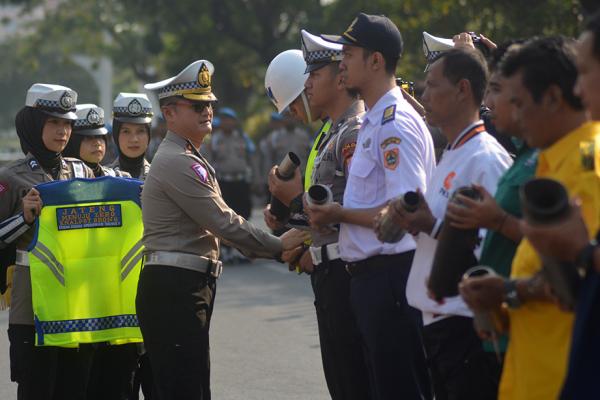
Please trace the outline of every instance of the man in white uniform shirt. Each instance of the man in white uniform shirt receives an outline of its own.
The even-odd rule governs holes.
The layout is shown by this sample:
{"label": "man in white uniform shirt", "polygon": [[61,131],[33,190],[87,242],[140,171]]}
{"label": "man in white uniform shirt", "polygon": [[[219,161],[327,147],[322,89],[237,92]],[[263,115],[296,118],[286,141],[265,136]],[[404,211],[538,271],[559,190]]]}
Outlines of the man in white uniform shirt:
{"label": "man in white uniform shirt", "polygon": [[438,243],[436,239],[444,223],[452,223],[444,220],[447,204],[454,191],[460,187],[475,184],[482,186],[490,193],[495,192],[498,179],[512,163],[510,156],[498,142],[485,131],[484,123],[479,118],[479,110],[486,86],[488,72],[484,59],[477,51],[457,49],[443,53],[431,66],[426,79],[426,86],[422,99],[428,123],[439,128],[449,142],[435,171],[429,180],[424,200],[416,213],[401,213],[400,221],[402,226],[412,232],[419,232],[417,238],[417,248],[407,285],[408,303],[422,312],[424,327],[424,341],[436,399],[443,400],[495,399],[499,375],[500,365],[490,353],[485,353],[480,340],[473,329],[472,313],[459,296],[445,298],[439,303],[429,298],[426,287]]}
{"label": "man in white uniform shirt", "polygon": [[398,243],[392,244],[379,242],[373,230],[373,219],[389,200],[417,188],[425,190],[425,184],[435,165],[433,142],[423,120],[405,99],[395,83],[394,74],[402,49],[402,38],[397,28],[389,18],[361,13],[341,36],[321,36],[326,40],[343,44],[344,57],[340,65],[340,70],[347,88],[357,90],[368,108],[359,131],[354,155],[352,159],[342,205],[334,203],[306,208],[313,226],[320,227],[340,223],[339,245],[341,256],[351,277],[350,298],[365,348],[373,399],[431,399],[430,388],[420,336],[420,319],[417,311],[407,305],[405,287],[415,248],[415,241],[408,235]]}

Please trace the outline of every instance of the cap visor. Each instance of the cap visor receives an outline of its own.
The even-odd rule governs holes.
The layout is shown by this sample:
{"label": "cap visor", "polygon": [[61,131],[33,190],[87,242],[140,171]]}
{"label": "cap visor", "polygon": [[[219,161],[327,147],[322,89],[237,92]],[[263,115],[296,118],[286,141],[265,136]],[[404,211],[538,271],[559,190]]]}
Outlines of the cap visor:
{"label": "cap visor", "polygon": [[320,37],[324,40],[328,42],[336,43],[344,45],[348,45],[359,46],[358,43],[353,42],[340,35],[320,35]]}
{"label": "cap visor", "polygon": [[74,121],[78,119],[76,113],[74,112],[60,113],[56,112],[52,112],[41,109],[39,110],[45,113],[45,114],[63,119]]}
{"label": "cap visor", "polygon": [[315,71],[326,66],[327,65],[331,63],[327,62],[319,62],[321,63],[308,64],[306,69],[305,73],[309,73],[313,71]]}
{"label": "cap visor", "polygon": [[107,135],[108,131],[105,127],[101,127],[103,128],[87,129],[82,129],[80,130],[74,129],[72,133],[83,136],[102,136]]}
{"label": "cap visor", "polygon": [[124,123],[147,124],[149,123],[153,120],[152,119],[151,117],[113,117],[114,120]]}
{"label": "cap visor", "polygon": [[217,101],[217,99],[215,95],[211,93],[205,93],[201,94],[197,93],[198,94],[192,93],[187,93],[185,94],[181,94],[182,97],[188,99],[188,100],[201,101],[206,101],[213,102]]}

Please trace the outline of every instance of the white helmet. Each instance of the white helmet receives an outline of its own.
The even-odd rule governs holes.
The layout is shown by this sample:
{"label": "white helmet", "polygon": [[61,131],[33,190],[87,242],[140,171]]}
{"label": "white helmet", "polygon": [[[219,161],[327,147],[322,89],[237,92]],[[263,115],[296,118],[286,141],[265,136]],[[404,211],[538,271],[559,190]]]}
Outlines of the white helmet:
{"label": "white helmet", "polygon": [[294,101],[298,96],[303,95],[303,101],[309,120],[311,119],[310,110],[308,107],[308,102],[304,93],[304,85],[308,77],[306,73],[306,64],[301,50],[286,50],[275,57],[268,66],[265,77],[265,88],[268,96],[280,113]]}

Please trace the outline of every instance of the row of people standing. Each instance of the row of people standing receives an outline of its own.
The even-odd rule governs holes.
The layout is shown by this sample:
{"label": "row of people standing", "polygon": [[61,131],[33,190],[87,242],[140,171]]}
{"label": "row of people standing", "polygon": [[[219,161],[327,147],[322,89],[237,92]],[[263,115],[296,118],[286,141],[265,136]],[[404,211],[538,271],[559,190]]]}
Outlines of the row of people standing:
{"label": "row of people standing", "polygon": [[[110,399],[137,398],[133,377],[140,364],[148,370],[137,344],[112,345],[108,343],[82,344],[73,348],[36,345],[29,260],[27,248],[35,231],[33,225],[43,206],[39,192],[33,187],[41,183],[76,178],[92,178],[104,176],[145,178],[150,166],[144,157],[150,138],[150,123],[153,113],[148,97],[143,94],[121,93],[115,100],[113,114],[114,139],[119,149],[119,158],[110,166],[100,165],[107,148],[107,132],[104,122],[104,109],[92,104],[76,105],[77,93],[70,88],[48,84],[34,84],[28,91],[24,108],[16,115],[15,126],[25,157],[0,169],[0,249],[3,253],[3,259],[11,262],[12,275],[9,320],[11,379],[18,383],[18,399]],[[144,389],[150,399],[150,379],[144,380]],[[145,374],[143,369],[137,376]]]}

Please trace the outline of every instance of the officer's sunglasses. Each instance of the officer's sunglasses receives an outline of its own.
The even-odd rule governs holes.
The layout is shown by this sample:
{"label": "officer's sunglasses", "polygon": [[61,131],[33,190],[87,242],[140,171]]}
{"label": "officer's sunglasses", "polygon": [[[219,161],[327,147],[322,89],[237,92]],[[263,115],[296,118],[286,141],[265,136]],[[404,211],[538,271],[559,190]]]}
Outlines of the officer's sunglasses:
{"label": "officer's sunglasses", "polygon": [[200,113],[204,111],[206,108],[211,107],[211,102],[202,101],[200,102],[193,102],[177,101],[169,104],[172,105],[186,105],[192,108],[196,113]]}

